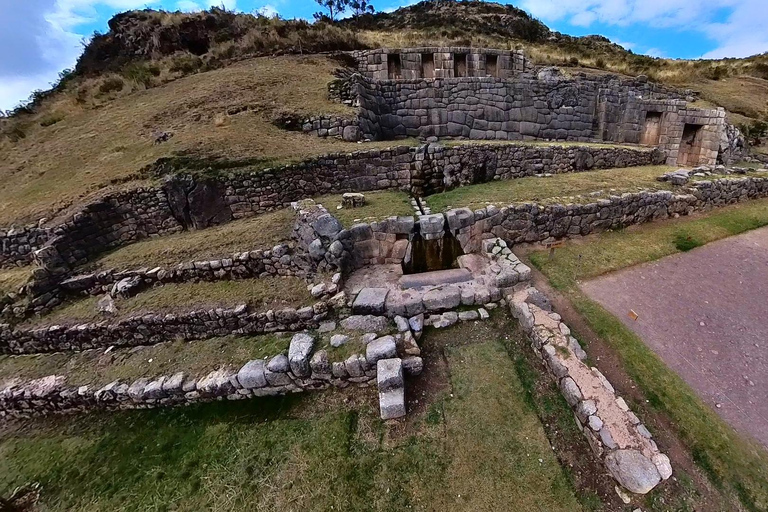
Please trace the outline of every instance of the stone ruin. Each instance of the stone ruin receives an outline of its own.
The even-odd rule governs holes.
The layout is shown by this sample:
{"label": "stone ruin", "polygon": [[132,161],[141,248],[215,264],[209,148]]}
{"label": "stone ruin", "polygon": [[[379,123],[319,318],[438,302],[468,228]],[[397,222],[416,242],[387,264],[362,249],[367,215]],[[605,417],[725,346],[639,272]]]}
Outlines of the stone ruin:
{"label": "stone ruin", "polygon": [[359,131],[346,130],[352,121],[312,120],[304,130],[323,136],[333,134],[376,140],[386,140],[407,137],[447,137],[492,140],[557,140],[640,144],[664,150],[667,165],[715,165],[719,160],[728,163],[744,148],[738,141],[740,134],[725,123],[725,109],[700,108],[690,105],[695,98],[692,91],[679,91],[649,82],[643,75],[630,79],[613,76],[589,77],[582,73],[569,78],[556,68],[543,68],[534,75],[534,68],[521,49],[512,51],[459,47],[428,47],[424,48],[381,49],[353,52],[359,72],[348,77],[353,82],[348,103],[359,106],[358,121]]}

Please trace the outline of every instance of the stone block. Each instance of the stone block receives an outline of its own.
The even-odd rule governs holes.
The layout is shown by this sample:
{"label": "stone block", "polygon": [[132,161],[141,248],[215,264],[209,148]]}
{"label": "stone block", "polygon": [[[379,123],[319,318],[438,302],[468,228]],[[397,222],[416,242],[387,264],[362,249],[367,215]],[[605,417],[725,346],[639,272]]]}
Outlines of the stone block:
{"label": "stone block", "polygon": [[264,373],[265,369],[264,361],[259,359],[250,361],[243,366],[239,371],[237,375],[238,381],[243,388],[250,389],[259,388],[267,386],[267,381]]}
{"label": "stone block", "polygon": [[428,311],[434,311],[457,308],[461,303],[461,292],[459,288],[455,286],[444,286],[426,292],[423,297],[423,302]]}
{"label": "stone block", "polygon": [[382,419],[386,420],[399,418],[405,416],[406,412],[405,397],[405,393],[404,388],[399,388],[383,393],[379,393],[380,413]]}
{"label": "stone block", "polygon": [[393,358],[389,359],[381,359],[377,361],[377,383],[379,392],[386,392],[404,387],[403,370],[402,360],[399,358]]}
{"label": "stone block", "polygon": [[369,343],[366,347],[366,359],[369,364],[373,364],[382,359],[396,358],[397,354],[396,343],[394,337],[390,336],[384,336]]}
{"label": "stone block", "polygon": [[297,377],[307,377],[311,374],[311,370],[309,362],[309,358],[314,346],[314,339],[311,335],[304,333],[299,333],[293,336],[289,347],[288,358],[291,370]]}
{"label": "stone block", "polygon": [[385,288],[363,288],[358,294],[353,303],[352,309],[355,314],[360,314],[364,315],[369,314],[380,315],[385,312],[385,308],[386,298],[389,290]]}

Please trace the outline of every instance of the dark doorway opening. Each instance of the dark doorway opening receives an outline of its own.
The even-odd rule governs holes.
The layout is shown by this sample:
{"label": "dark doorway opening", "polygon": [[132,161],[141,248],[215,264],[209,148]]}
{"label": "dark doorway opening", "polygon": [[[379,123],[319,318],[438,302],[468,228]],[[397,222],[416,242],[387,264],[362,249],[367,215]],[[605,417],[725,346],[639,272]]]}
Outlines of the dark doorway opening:
{"label": "dark doorway opening", "polygon": [[402,69],[400,55],[398,54],[388,54],[387,57],[388,71],[388,75],[389,79],[402,79]]}
{"label": "dark doorway opening", "polygon": [[660,112],[646,112],[646,114],[643,131],[640,142],[642,144],[652,146],[658,145],[660,136],[662,113]]}
{"label": "dark doorway opening", "polygon": [[454,77],[467,77],[467,54],[454,54]]}
{"label": "dark doorway opening", "polygon": [[413,274],[447,269],[458,268],[458,257],[464,254],[460,243],[452,233],[447,230],[442,238],[427,240],[419,233],[415,233],[410,240],[408,249],[402,265],[404,274]]}
{"label": "dark doorway opening", "polygon": [[498,77],[498,55],[486,55],[486,75],[492,77]]}
{"label": "dark doorway opening", "polygon": [[421,74],[422,78],[434,78],[435,76],[434,55],[431,53],[426,53],[421,55]]}
{"label": "dark doorway opening", "polygon": [[701,125],[689,124],[685,123],[684,127],[682,137],[678,152],[677,165],[684,166],[694,166],[698,165],[702,145],[701,136],[702,134]]}

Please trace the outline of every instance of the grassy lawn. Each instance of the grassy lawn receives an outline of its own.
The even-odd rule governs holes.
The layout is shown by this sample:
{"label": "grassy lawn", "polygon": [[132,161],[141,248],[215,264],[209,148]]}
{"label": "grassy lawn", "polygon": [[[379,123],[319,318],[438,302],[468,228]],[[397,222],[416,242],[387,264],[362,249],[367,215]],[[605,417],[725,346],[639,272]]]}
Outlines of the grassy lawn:
{"label": "grassy lawn", "polygon": [[529,177],[519,179],[495,181],[458,188],[428,197],[426,203],[436,212],[461,207],[476,209],[492,204],[498,206],[505,206],[516,202],[535,201],[541,204],[591,202],[608,195],[645,190],[671,190],[671,185],[656,181],[657,177],[674,168],[666,166],[642,166],[629,168],[600,170],[577,173],[557,174],[547,178]]}
{"label": "grassy lawn", "polygon": [[[160,158],[182,153],[204,157],[253,158],[286,163],[333,152],[360,151],[361,145],[330,138],[321,138],[283,130],[270,122],[279,111],[313,114],[353,115],[354,109],[329,100],[327,86],[339,64],[323,56],[282,56],[248,59],[221,69],[190,75],[154,88],[137,91],[110,101],[98,108],[79,104],[66,95],[52,108],[62,120],[44,128],[34,116],[24,128],[25,137],[16,143],[0,139],[0,177],[4,185],[0,193],[0,225],[36,220],[44,216],[51,218],[57,210],[86,201],[91,195],[117,181],[131,180],[140,169]],[[171,131],[174,137],[162,144],[153,144],[153,131]],[[394,142],[371,142],[365,147],[389,147]]]}
{"label": "grassy lawn", "polygon": [[224,402],[173,410],[139,411],[42,420],[0,430],[0,496],[21,483],[41,481],[44,510],[222,510],[553,510],[573,511],[582,508],[556,459],[513,364],[505,350],[500,333],[479,332],[480,342],[466,345],[469,326],[451,332],[426,334],[455,345],[445,349],[450,378],[445,391],[428,409],[390,427],[379,420],[374,387],[232,403]]}
{"label": "grassy lawn", "polygon": [[414,211],[410,203],[409,195],[402,191],[383,191],[379,192],[365,192],[366,205],[360,208],[344,209],[336,209],[341,204],[342,194],[323,196],[314,200],[326,207],[330,213],[339,219],[345,227],[349,227],[358,222],[371,222],[395,215],[402,216],[414,216]]}
{"label": "grassy lawn", "polygon": [[95,266],[100,269],[114,268],[121,269],[131,269],[143,267],[170,266],[189,261],[197,261],[231,256],[233,253],[259,249],[271,249],[274,245],[291,237],[295,213],[291,208],[287,208],[250,218],[238,220],[222,225],[200,230],[184,232],[168,236],[149,239],[125,246],[109,253],[95,262]]}
{"label": "grassy lawn", "polygon": [[[261,310],[295,307],[311,304],[312,300],[304,280],[292,277],[269,277],[246,280],[170,284],[153,288],[126,299],[115,300],[118,312],[114,319],[120,319],[137,314],[150,313],[180,312],[193,309],[216,307],[233,307],[240,304],[248,304]],[[24,326],[33,327],[45,325],[96,321],[105,319],[96,310],[97,297],[86,297],[65,304],[39,319],[28,321]]]}
{"label": "grassy lawn", "polygon": [[31,276],[31,267],[27,266],[28,267],[17,267],[4,269],[0,269],[0,296],[3,296],[9,293],[14,293],[18,292],[19,288],[24,285]]}
{"label": "grassy lawn", "polygon": [[0,381],[11,378],[34,379],[54,374],[67,376],[68,385],[103,385],[115,380],[132,381],[140,377],[150,378],[182,371],[199,378],[217,368],[226,367],[238,369],[247,361],[258,358],[271,357],[288,350],[290,336],[280,337],[272,335],[258,336],[232,336],[187,342],[180,340],[136,348],[117,348],[105,354],[103,349],[69,353],[61,353],[15,356],[0,356]]}
{"label": "grassy lawn", "polygon": [[748,510],[764,510],[768,508],[768,453],[757,445],[746,441],[727,424],[696,395],[694,391],[630,330],[616,318],[582,293],[578,285],[579,281],[611,271],[647,261],[768,224],[768,200],[759,200],[717,210],[704,215],[656,224],[649,224],[611,233],[604,233],[581,243],[574,243],[558,250],[551,261],[544,251],[530,254],[531,262],[546,275],[554,287],[562,291],[596,334],[606,341],[621,357],[627,370],[646,395],[649,406],[667,415],[697,462],[720,488],[736,495]]}

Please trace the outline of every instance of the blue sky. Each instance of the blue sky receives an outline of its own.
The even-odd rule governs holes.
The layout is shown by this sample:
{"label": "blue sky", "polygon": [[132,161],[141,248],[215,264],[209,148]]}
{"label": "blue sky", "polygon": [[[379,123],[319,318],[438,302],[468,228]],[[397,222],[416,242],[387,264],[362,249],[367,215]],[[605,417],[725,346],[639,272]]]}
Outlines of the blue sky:
{"label": "blue sky", "polygon": [[[511,4],[526,10],[555,30],[572,35],[601,34],[637,53],[674,58],[699,58],[742,57],[768,51],[768,0],[511,0]],[[10,109],[27,97],[32,90],[48,88],[61,69],[72,67],[82,48],[82,42],[96,30],[106,32],[108,19],[117,12],[146,7],[191,11],[218,5],[244,12],[259,11],[268,15],[278,14],[285,18],[310,18],[319,6],[312,0],[131,0],[0,0],[0,48],[4,49],[0,59],[0,109]],[[416,2],[412,0],[373,0],[373,4],[380,12]]]}

